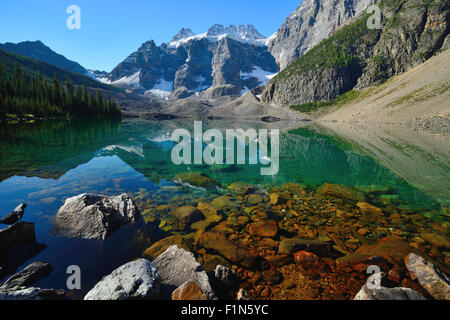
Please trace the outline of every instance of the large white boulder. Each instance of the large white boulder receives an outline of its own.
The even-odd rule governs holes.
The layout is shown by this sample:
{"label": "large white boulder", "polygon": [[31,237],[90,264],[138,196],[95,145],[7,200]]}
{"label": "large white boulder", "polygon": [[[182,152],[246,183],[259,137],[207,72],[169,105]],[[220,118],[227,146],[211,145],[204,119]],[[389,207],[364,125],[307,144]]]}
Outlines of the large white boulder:
{"label": "large white boulder", "polygon": [[160,279],[156,268],[151,262],[145,259],[140,259],[128,263],[115,270],[110,274],[106,276],[91,290],[87,294],[84,298],[84,300],[154,300],[159,298],[160,290]]}
{"label": "large white boulder", "polygon": [[211,300],[217,299],[209,281],[208,275],[204,270],[202,266],[198,263],[193,254],[176,246],[171,246],[154,260],[153,263],[157,269],[161,277],[162,289],[162,297],[165,299],[170,299],[173,291],[187,282],[191,281],[196,283],[200,287],[202,292]]}
{"label": "large white boulder", "polygon": [[126,194],[110,197],[92,194],[83,194],[67,199],[64,204],[58,211],[53,225],[52,234],[56,236],[71,238],[80,238],[87,239],[104,240],[123,224],[134,223],[139,218],[140,214],[138,209],[131,198]]}

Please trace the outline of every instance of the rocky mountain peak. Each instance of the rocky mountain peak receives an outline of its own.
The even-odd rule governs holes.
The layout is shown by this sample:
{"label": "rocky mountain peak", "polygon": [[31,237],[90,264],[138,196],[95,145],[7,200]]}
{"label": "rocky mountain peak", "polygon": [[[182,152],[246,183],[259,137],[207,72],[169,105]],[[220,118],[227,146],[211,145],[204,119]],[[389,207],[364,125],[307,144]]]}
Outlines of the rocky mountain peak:
{"label": "rocky mountain peak", "polygon": [[348,24],[357,17],[363,14],[368,7],[376,2],[375,0],[303,0],[299,7],[286,19],[281,27],[268,44],[269,50],[276,59],[282,70],[301,56],[342,27]]}
{"label": "rocky mountain peak", "polygon": [[226,29],[226,33],[234,35],[238,35],[242,38],[248,40],[256,40],[265,39],[265,37],[258,32],[256,28],[252,25],[248,25],[241,25],[237,26],[231,25]]}
{"label": "rocky mountain peak", "polygon": [[191,37],[195,36],[191,29],[187,28],[183,28],[173,37],[172,41],[177,41]]}
{"label": "rocky mountain peak", "polygon": [[225,33],[225,27],[222,25],[216,24],[214,25],[208,29],[207,34],[207,36],[217,36],[221,35]]}
{"label": "rocky mountain peak", "polygon": [[240,25],[236,26],[234,25],[230,25],[226,28],[222,25],[216,24],[208,29],[206,36],[209,37],[227,36],[232,38],[236,40],[258,40],[265,39],[265,37],[259,33],[253,25]]}
{"label": "rocky mountain peak", "polygon": [[142,44],[140,48],[139,47],[138,51],[151,50],[157,47],[156,43],[152,40],[148,41]]}

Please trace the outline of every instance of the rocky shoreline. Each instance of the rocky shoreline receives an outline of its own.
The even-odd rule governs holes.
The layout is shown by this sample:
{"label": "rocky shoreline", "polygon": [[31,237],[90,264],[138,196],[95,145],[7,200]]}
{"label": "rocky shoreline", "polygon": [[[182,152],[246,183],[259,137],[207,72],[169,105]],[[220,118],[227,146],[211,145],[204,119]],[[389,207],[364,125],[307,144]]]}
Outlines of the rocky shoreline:
{"label": "rocky shoreline", "polygon": [[[314,191],[293,183],[265,189],[243,183],[234,183],[226,187],[222,195],[202,198],[174,197],[169,203],[161,204],[145,190],[131,197],[126,194],[114,197],[84,194],[68,199],[60,209],[55,220],[56,230],[64,231],[57,236],[104,240],[112,233],[125,224],[138,225],[153,242],[139,257],[108,274],[85,295],[86,300],[162,299],[167,300],[342,300],[416,300],[431,299],[446,300],[450,299],[449,272],[449,224],[445,220],[440,222],[401,207],[394,199],[382,194],[384,190],[365,190],[326,183]],[[45,263],[35,262],[11,277],[0,286],[0,299],[69,299],[61,290],[33,288],[32,284],[51,273],[51,266]],[[21,234],[15,230],[28,230],[7,247],[4,240],[0,241],[2,257],[11,255],[16,244],[35,243],[34,227],[24,222],[17,222],[10,227],[0,230],[0,239]],[[16,271],[5,263],[9,259],[2,259],[1,270],[8,269],[5,275]],[[194,186],[197,181],[186,181]],[[81,227],[90,224],[90,228]]]}

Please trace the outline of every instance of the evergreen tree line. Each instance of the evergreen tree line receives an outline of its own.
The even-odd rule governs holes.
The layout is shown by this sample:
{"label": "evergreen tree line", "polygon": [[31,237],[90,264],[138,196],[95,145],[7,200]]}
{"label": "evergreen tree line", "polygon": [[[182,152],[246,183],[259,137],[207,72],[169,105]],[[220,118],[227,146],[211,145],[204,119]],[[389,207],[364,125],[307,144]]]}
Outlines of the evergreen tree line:
{"label": "evergreen tree line", "polygon": [[121,114],[120,108],[113,99],[107,98],[103,98],[101,92],[98,90],[96,95],[89,91],[86,84],[83,86],[74,86],[73,82],[68,78],[63,85],[55,74],[51,82],[46,80],[40,71],[38,76],[29,76],[17,64],[12,73],[7,71],[6,67],[0,63],[0,119],[5,118],[8,114],[23,115],[30,114],[36,117],[66,117],[70,116],[77,117],[120,116]]}

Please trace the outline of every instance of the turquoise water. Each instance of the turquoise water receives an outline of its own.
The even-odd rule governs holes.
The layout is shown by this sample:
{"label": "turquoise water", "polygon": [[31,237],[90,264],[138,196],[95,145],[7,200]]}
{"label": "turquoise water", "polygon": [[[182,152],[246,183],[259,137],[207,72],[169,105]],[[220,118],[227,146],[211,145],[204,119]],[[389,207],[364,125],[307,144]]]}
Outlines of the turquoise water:
{"label": "turquoise water", "polygon": [[104,242],[72,239],[55,238],[50,233],[56,212],[66,198],[86,192],[115,195],[125,192],[135,195],[144,190],[163,204],[178,194],[197,196],[221,194],[222,190],[205,190],[177,186],[173,181],[176,173],[201,171],[219,182],[224,187],[234,182],[245,182],[265,186],[279,185],[285,182],[295,182],[311,189],[316,188],[326,182],[351,186],[367,192],[373,203],[378,204],[380,196],[390,197],[402,209],[442,218],[442,197],[436,200],[432,195],[411,185],[404,179],[380,164],[357,147],[349,144],[335,136],[328,135],[314,126],[300,128],[282,123],[269,124],[242,122],[212,121],[204,122],[204,128],[257,128],[280,129],[280,172],[274,176],[260,176],[260,165],[224,165],[220,166],[194,165],[173,165],[170,154],[174,144],[169,138],[173,130],[180,128],[192,130],[193,121],[150,121],[128,120],[123,121],[99,120],[95,121],[62,121],[4,126],[0,128],[0,214],[6,214],[23,202],[28,204],[23,221],[36,222],[36,234],[38,242],[48,247],[30,261],[49,261],[54,269],[52,275],[36,284],[43,287],[65,288],[67,266],[74,264],[81,266],[84,292],[103,276],[122,264],[140,255],[148,244],[140,242],[132,228],[123,228]]}

